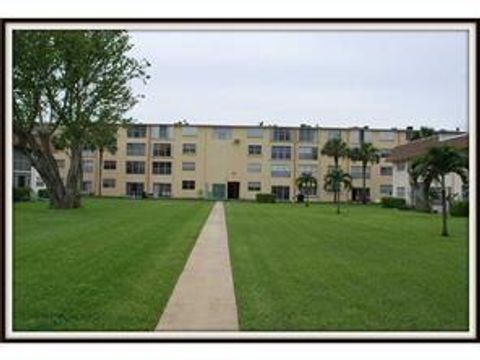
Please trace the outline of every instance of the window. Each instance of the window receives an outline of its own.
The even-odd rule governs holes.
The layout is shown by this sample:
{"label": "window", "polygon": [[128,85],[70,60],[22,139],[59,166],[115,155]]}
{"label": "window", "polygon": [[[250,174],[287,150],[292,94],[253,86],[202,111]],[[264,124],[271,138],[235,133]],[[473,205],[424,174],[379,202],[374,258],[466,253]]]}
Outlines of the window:
{"label": "window", "polygon": [[185,143],[184,145],[183,143],[183,154],[193,155],[196,154],[196,144],[189,143]]}
{"label": "window", "polygon": [[300,146],[299,149],[299,154],[298,152],[299,159],[306,160],[317,160],[318,158],[318,148],[316,147],[304,146]]}
{"label": "window", "polygon": [[247,137],[250,138],[263,138],[263,129],[261,128],[248,128],[247,131]]}
{"label": "window", "polygon": [[195,171],[195,162],[182,162],[182,170],[187,171]]}
{"label": "window", "polygon": [[372,141],[372,132],[367,130],[363,130],[363,139],[362,141],[366,143],[371,143]]}
{"label": "window", "polygon": [[127,150],[127,156],[144,156],[145,154],[145,144],[141,143],[127,143],[126,152]]}
{"label": "window", "polygon": [[387,148],[382,148],[384,149],[380,149],[380,156],[381,158],[385,158],[389,156],[391,154],[392,150]]}
{"label": "window", "polygon": [[195,188],[195,181],[191,180],[183,180],[182,183],[182,189],[185,190],[194,190]]}
{"label": "window", "polygon": [[83,151],[82,149],[82,157],[91,157],[95,155],[95,151],[93,150],[88,149],[84,149]]}
{"label": "window", "polygon": [[145,162],[143,161],[127,161],[126,164],[126,173],[129,174],[144,174],[145,172]]}
{"label": "window", "polygon": [[[351,171],[350,176],[351,174],[352,179],[361,179],[362,177],[362,166],[351,166]],[[370,167],[367,167],[366,170],[366,179],[369,179],[370,177]]]}
{"label": "window", "polygon": [[63,159],[56,159],[57,166],[60,170],[61,169],[65,168],[65,160]]}
{"label": "window", "polygon": [[290,168],[288,164],[272,164],[271,169],[271,176],[274,177],[290,177]]}
{"label": "window", "polygon": [[303,165],[299,165],[298,169],[300,175],[305,174],[314,175],[317,173],[318,169],[317,165],[311,165],[301,164]]}
{"label": "window", "polygon": [[312,142],[316,141],[316,137],[317,133],[316,129],[310,128],[300,128],[299,133],[299,141],[302,142]]}
{"label": "window", "polygon": [[132,138],[145,138],[146,136],[146,126],[142,125],[132,125],[134,126],[130,126],[127,131],[127,137]]}
{"label": "window", "polygon": [[152,156],[157,157],[172,157],[171,144],[167,143],[155,143],[157,144],[153,144],[152,152]]}
{"label": "window", "polygon": [[405,196],[405,187],[397,187],[396,190],[396,195],[397,197],[404,198]]}
{"label": "window", "polygon": [[102,184],[103,188],[115,188],[116,184],[116,183],[115,179],[106,179],[108,178],[104,179],[103,180]]}
{"label": "window", "polygon": [[388,196],[392,196],[393,194],[393,185],[380,185],[380,191],[381,195]]}
{"label": "window", "polygon": [[82,160],[82,169],[84,173],[92,173],[93,171],[93,160]]}
{"label": "window", "polygon": [[116,170],[116,161],[112,160],[105,160],[104,163],[104,167],[103,165],[104,170]]}
{"label": "window", "polygon": [[143,183],[133,182],[127,182],[126,185],[126,192],[127,196],[140,197],[141,197],[144,191],[144,185]]}
{"label": "window", "polygon": [[341,130],[328,130],[328,138],[329,140],[336,139],[341,139]]}
{"label": "window", "polygon": [[13,158],[14,162],[14,170],[25,171],[30,171],[31,167],[31,164],[29,158],[22,152],[18,150],[14,149],[14,154]]}
{"label": "window", "polygon": [[170,162],[153,162],[152,165],[152,174],[161,175],[171,175],[172,171],[172,163]]}
{"label": "window", "polygon": [[262,146],[260,145],[248,145],[248,155],[261,155],[262,151]]}
{"label": "window", "polygon": [[261,182],[248,182],[248,191],[257,191],[257,192],[261,191]]}
{"label": "window", "polygon": [[272,134],[272,140],[275,141],[291,141],[291,130],[286,128],[274,128]]}
{"label": "window", "polygon": [[171,126],[163,125],[156,125],[151,127],[151,134],[152,138],[159,139],[171,139],[172,137],[172,130],[173,130]]}
{"label": "window", "polygon": [[289,186],[272,186],[272,193],[278,201],[287,201],[290,199],[289,192]]}
{"label": "window", "polygon": [[384,131],[380,132],[380,140],[383,141],[393,141],[394,139],[395,133],[392,131]]}
{"label": "window", "polygon": [[467,183],[463,183],[461,189],[462,199],[464,200],[468,200],[469,194],[469,187]]}
{"label": "window", "polygon": [[380,175],[383,176],[392,176],[393,172],[393,167],[389,166],[390,167],[386,167],[382,166],[381,168],[380,166]]}
{"label": "window", "polygon": [[226,140],[231,139],[232,135],[232,130],[229,128],[215,128],[213,132],[213,135],[214,139],[221,140]]}
{"label": "window", "polygon": [[40,176],[36,176],[35,182],[35,186],[38,187],[44,187],[45,185],[45,184]]}
{"label": "window", "polygon": [[260,173],[262,168],[262,165],[258,163],[249,163],[247,166],[247,172],[250,173]]}
{"label": "window", "polygon": [[82,182],[82,192],[85,193],[89,194],[92,193],[93,189],[93,186],[92,181],[87,180]]}
{"label": "window", "polygon": [[405,162],[400,162],[402,163],[397,163],[396,168],[396,170],[400,172],[405,171],[406,166]]}
{"label": "window", "polygon": [[162,197],[171,197],[171,184],[169,183],[154,183],[153,186],[153,195],[155,198]]}
{"label": "window", "polygon": [[350,139],[349,143],[353,145],[353,144],[356,145],[360,144],[361,140],[361,134],[359,130],[351,130],[350,133]]}
{"label": "window", "polygon": [[198,132],[198,129],[195,127],[187,126],[183,126],[182,129],[182,136],[197,136]]}
{"label": "window", "polygon": [[291,159],[291,147],[289,146],[272,146],[272,159],[276,160]]}

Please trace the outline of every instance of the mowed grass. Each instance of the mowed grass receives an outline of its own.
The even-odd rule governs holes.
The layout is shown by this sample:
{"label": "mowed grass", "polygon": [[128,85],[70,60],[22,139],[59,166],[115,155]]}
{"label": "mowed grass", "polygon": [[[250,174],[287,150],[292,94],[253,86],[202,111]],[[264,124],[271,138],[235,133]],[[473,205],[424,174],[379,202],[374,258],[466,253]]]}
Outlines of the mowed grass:
{"label": "mowed grass", "polygon": [[316,204],[307,208],[303,205],[279,204],[227,203],[227,218],[230,250],[241,330],[307,330],[330,331],[388,330],[407,331],[468,330],[468,227],[466,218],[449,218],[451,236],[447,238],[440,237],[440,216],[371,206],[351,205],[343,209],[342,215],[337,215],[333,206],[328,204]]}
{"label": "mowed grass", "polygon": [[208,215],[212,203],[196,201],[135,201],[123,199],[89,199],[84,202],[84,208],[72,210],[50,210],[45,203],[21,203],[14,206],[14,278],[13,321],[15,330],[81,330],[153,330],[164,308],[194,244],[196,238]]}

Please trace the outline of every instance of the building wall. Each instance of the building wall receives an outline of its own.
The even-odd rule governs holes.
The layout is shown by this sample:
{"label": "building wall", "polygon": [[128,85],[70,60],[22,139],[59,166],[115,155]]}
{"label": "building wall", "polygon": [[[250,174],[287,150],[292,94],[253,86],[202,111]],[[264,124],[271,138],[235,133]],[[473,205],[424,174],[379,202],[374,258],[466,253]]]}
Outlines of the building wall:
{"label": "building wall", "polygon": [[[333,159],[319,153],[333,132],[340,130],[340,136],[351,147],[359,145],[360,128],[341,129],[313,128],[315,135],[313,141],[300,141],[299,136],[300,128],[288,128],[291,132],[292,137],[290,141],[274,141],[272,134],[275,127],[263,127],[263,135],[259,137],[248,137],[248,130],[255,127],[187,126],[177,126],[169,125],[171,134],[170,139],[158,139],[154,137],[156,125],[146,125],[147,129],[145,138],[128,138],[126,129],[119,130],[117,140],[117,152],[113,154],[105,152],[103,161],[116,160],[116,170],[102,169],[102,179],[115,179],[115,188],[100,188],[103,196],[125,196],[127,182],[142,182],[146,193],[153,193],[155,183],[171,183],[171,196],[178,198],[204,198],[211,197],[213,184],[224,184],[227,192],[227,182],[240,182],[239,195],[241,199],[254,199],[256,191],[248,191],[248,182],[261,182],[261,192],[270,194],[272,186],[289,186],[291,200],[296,195],[295,180],[300,174],[300,170],[306,166],[316,166],[315,176],[319,182],[318,193],[312,200],[332,201],[332,194],[323,191],[323,178],[327,174],[329,166],[333,166]],[[365,140],[373,143],[378,149],[389,150],[406,142],[406,134],[404,130],[387,130],[367,129]],[[393,185],[393,177],[381,175],[381,167],[394,166],[382,157],[380,164],[370,165],[371,176],[367,181],[367,186],[370,190],[371,200],[378,202],[385,195],[380,193],[380,185]],[[99,176],[99,153],[84,152],[83,157],[84,161],[91,161],[93,165],[93,172],[84,172],[84,181],[91,182],[91,192],[98,195],[101,182]],[[153,161],[170,161],[172,165],[172,175],[158,175],[152,174]],[[272,146],[291,146],[291,159],[281,160],[272,159]],[[170,157],[154,157],[152,151],[155,143],[171,143],[172,153]],[[145,174],[126,174],[126,161],[145,161]],[[301,146],[312,146],[317,148],[318,156],[317,160],[301,160],[298,155]],[[138,156],[127,156],[127,143],[138,143],[145,144],[145,154]],[[289,165],[290,177],[273,177],[271,173],[272,165]],[[63,153],[57,153],[56,158],[65,164],[61,170],[61,174],[64,179],[69,166],[68,157]],[[346,159],[341,159],[340,166],[350,174],[352,166],[361,166]],[[182,148],[185,143],[196,144],[196,154],[184,154]],[[262,145],[261,155],[248,155],[248,145]],[[183,180],[195,180],[195,189],[182,189]],[[195,162],[195,171],[182,170],[182,162]],[[261,172],[248,172],[249,164],[260,164]],[[224,130],[227,135],[219,139],[216,135],[219,128]],[[361,179],[355,179],[353,183],[355,187],[361,187]],[[343,193],[342,199],[351,199],[350,193]],[[196,134],[192,134],[192,128],[196,128]]]}

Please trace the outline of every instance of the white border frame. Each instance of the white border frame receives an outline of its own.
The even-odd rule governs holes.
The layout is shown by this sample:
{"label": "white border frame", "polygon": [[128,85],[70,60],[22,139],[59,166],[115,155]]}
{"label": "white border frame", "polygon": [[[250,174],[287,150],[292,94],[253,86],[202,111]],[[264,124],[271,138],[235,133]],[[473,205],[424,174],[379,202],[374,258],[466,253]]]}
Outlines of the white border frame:
{"label": "white border frame", "polygon": [[[317,340],[339,339],[346,340],[360,339],[365,340],[425,339],[432,340],[450,339],[469,340],[476,338],[476,291],[476,268],[477,264],[476,253],[476,187],[471,185],[476,184],[476,95],[475,91],[476,71],[476,24],[468,21],[443,22],[415,23],[413,19],[408,22],[359,22],[344,20],[336,23],[317,21],[308,22],[300,19],[298,23],[288,21],[284,23],[280,21],[260,23],[254,22],[212,22],[161,22],[129,23],[125,21],[103,23],[94,21],[76,22],[72,23],[64,22],[5,22],[5,130],[6,134],[5,165],[5,233],[6,237],[5,252],[6,275],[5,318],[5,340],[44,340],[75,339],[134,340],[227,339],[235,340],[250,339],[267,340],[271,339],[286,340],[290,339]],[[12,331],[12,190],[12,87],[11,76],[12,62],[11,51],[13,30],[36,29],[112,29],[166,31],[468,31],[468,60],[469,80],[468,84],[470,184],[469,249],[469,331],[441,332],[420,331],[412,332],[372,332],[368,331],[348,332],[303,331],[289,332],[212,332],[208,331],[162,332],[86,332],[58,332],[54,331],[30,332]]]}

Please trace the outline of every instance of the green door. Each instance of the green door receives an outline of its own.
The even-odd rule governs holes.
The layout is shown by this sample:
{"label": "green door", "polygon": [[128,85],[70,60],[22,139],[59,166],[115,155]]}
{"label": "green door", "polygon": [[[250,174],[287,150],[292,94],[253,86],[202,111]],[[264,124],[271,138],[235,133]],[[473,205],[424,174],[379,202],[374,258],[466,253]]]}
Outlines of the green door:
{"label": "green door", "polygon": [[226,193],[226,188],[225,184],[212,184],[212,195],[214,199],[219,199],[217,200],[224,199],[225,199]]}

